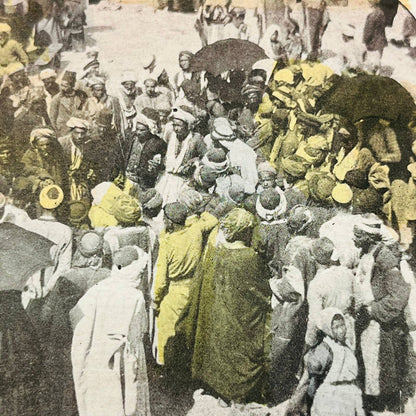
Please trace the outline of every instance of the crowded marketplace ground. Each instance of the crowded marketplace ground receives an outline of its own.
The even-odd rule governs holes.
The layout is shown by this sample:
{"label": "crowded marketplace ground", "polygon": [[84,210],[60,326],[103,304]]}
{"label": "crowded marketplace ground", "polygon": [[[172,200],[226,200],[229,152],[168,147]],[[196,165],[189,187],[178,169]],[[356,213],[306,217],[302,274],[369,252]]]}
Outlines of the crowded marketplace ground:
{"label": "crowded marketplace ground", "polygon": [[268,416],[361,416],[416,415],[416,101],[416,21],[394,0],[349,3],[332,1],[260,2],[254,10],[241,2],[175,0],[156,4],[127,4],[109,0],[87,6],[81,1],[13,0],[0,7],[0,415],[21,416]]}

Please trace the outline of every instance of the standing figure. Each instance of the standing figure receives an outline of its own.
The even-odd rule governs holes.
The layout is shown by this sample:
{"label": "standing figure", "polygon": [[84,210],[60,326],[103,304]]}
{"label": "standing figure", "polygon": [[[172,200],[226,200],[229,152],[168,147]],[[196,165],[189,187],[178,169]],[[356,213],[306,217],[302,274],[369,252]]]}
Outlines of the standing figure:
{"label": "standing figure", "polygon": [[125,415],[150,416],[149,393],[143,337],[147,329],[147,321],[144,296],[138,288],[148,260],[147,254],[136,247],[126,246],[115,253],[110,277],[103,280],[88,290],[71,312],[71,318],[74,329],[72,348],[72,363],[79,416],[104,416]]}
{"label": "standing figure", "polygon": [[90,138],[88,130],[90,124],[85,120],[73,117],[67,122],[67,126],[71,129],[68,135],[59,138],[59,143],[61,144],[66,161],[66,163],[69,167],[68,173],[70,189],[70,196],[71,200],[78,200],[88,198],[90,194],[90,190],[94,184],[96,177],[93,169],[94,165],[88,157],[86,150],[86,145]]}
{"label": "standing figure", "polygon": [[0,76],[8,75],[15,71],[19,66],[19,64],[23,64],[25,67],[29,62],[28,57],[22,46],[15,40],[11,39],[10,38],[11,27],[5,23],[0,23]]}
{"label": "standing figure", "polygon": [[404,316],[404,310],[409,300],[409,286],[405,281],[399,269],[399,260],[393,253],[382,241],[380,222],[365,218],[354,226],[354,241],[356,246],[361,249],[361,258],[356,273],[356,290],[355,303],[357,310],[356,316],[357,346],[358,356],[361,364],[365,407],[370,411],[380,411],[389,410],[395,412],[400,410],[400,396],[405,378],[405,362],[407,353],[406,344],[406,336],[408,331]]}
{"label": "standing figure", "polygon": [[49,114],[52,98],[60,92],[59,84],[56,81],[57,75],[55,71],[51,69],[45,69],[40,72],[39,76],[43,84],[44,88],[45,96],[48,112]]}
{"label": "standing figure", "polygon": [[182,90],[181,92],[181,87],[182,83],[186,80],[190,80],[200,85],[201,83],[201,73],[197,72],[191,72],[191,65],[192,59],[194,55],[192,52],[186,51],[181,51],[179,54],[179,65],[181,70],[175,74],[173,80],[173,84],[175,91],[176,95],[182,99],[184,95]]}
{"label": "standing figure", "polygon": [[83,6],[75,0],[71,0],[66,3],[65,17],[63,22],[64,30],[64,41],[66,49],[72,49],[77,52],[82,52],[85,48],[85,41],[84,26],[86,26],[86,16]]}
{"label": "standing figure", "polygon": [[87,82],[91,89],[91,95],[85,102],[83,110],[86,111],[94,122],[98,116],[99,112],[105,109],[111,111],[112,115],[112,126],[119,132],[121,128],[121,108],[117,98],[109,95],[106,90],[105,79],[98,77],[94,77]]}
{"label": "standing figure", "polygon": [[194,26],[200,37],[203,46],[213,43],[224,38],[223,33],[224,29],[224,25],[230,21],[230,17],[228,11],[230,1],[226,0],[205,0],[198,10],[198,16]]}
{"label": "standing figure", "polygon": [[131,130],[133,126],[133,119],[137,113],[134,103],[137,96],[137,91],[136,87],[137,79],[136,75],[130,71],[126,71],[122,74],[121,81],[121,85],[118,97],[121,108],[121,131],[124,138],[126,137]]}
{"label": "standing figure", "polygon": [[329,15],[327,9],[326,0],[302,0],[303,11],[304,15],[304,27],[302,36],[304,41],[308,59],[315,60],[320,57],[322,38],[329,22]]}
{"label": "standing figure", "polygon": [[224,26],[224,39],[228,39],[231,38],[236,39],[251,40],[250,37],[249,29],[246,23],[244,23],[246,13],[246,9],[234,7],[230,12],[230,14],[232,21],[228,23]]}
{"label": "standing figure", "polygon": [[81,111],[86,99],[86,95],[82,91],[75,89],[76,77],[76,72],[65,71],[60,84],[60,92],[56,95],[54,97],[51,102],[49,115],[52,126],[56,132],[58,137],[63,136],[68,133],[70,129],[67,125],[68,120],[76,114],[74,113]]}
{"label": "standing figure", "polygon": [[0,395],[0,414],[14,416],[29,416],[41,414],[37,402],[39,391],[39,376],[42,363],[38,334],[23,307],[21,300],[21,292],[13,290],[0,291],[0,346],[2,353],[0,375],[1,384]]}
{"label": "standing figure", "polygon": [[250,246],[251,235],[255,224],[255,219],[253,215],[241,208],[234,208],[222,221],[216,239],[210,242],[202,264],[203,279],[211,283],[201,293],[199,310],[203,311],[205,319],[198,317],[192,368],[193,376],[216,392],[220,397],[242,403],[251,401],[264,402],[264,387],[268,380],[266,376],[268,318],[269,319],[271,293],[268,282],[269,274],[265,263]]}
{"label": "standing figure", "polygon": [[207,213],[203,213],[197,221],[190,223],[186,223],[188,211],[185,205],[179,202],[166,204],[164,211],[165,231],[161,232],[159,254],[156,266],[156,273],[154,287],[154,301],[157,318],[157,361],[161,364],[165,364],[165,350],[170,338],[175,336],[175,326],[181,313],[187,305],[189,298],[189,294],[195,271],[202,253],[203,234],[209,232],[218,222],[215,217]]}
{"label": "standing figure", "polygon": [[165,204],[176,201],[185,180],[191,177],[193,173],[192,169],[197,159],[202,159],[205,153],[206,149],[205,143],[200,135],[192,132],[192,127],[195,120],[193,115],[176,107],[172,112],[172,127],[165,132],[167,144],[166,159],[166,171],[157,184],[156,188],[162,196]]}
{"label": "standing figure", "polygon": [[385,29],[386,29],[386,16],[379,4],[374,4],[374,10],[367,16],[364,28],[363,37],[363,43],[365,44],[366,48],[364,63],[365,70],[377,74],[381,65],[381,60],[384,49],[387,45],[387,41]]}
{"label": "standing figure", "polygon": [[164,161],[167,147],[165,142],[156,135],[152,133],[151,129],[153,124],[151,120],[140,113],[135,119],[135,130],[132,142],[127,150],[126,161],[126,176],[132,181],[136,183],[143,189],[153,188],[158,178],[160,173],[164,168]]}

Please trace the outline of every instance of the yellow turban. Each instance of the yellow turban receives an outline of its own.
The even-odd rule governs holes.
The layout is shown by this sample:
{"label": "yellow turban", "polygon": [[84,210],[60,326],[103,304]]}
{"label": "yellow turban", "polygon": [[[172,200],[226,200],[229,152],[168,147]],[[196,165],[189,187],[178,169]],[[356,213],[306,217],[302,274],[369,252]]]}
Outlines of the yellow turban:
{"label": "yellow turban", "polygon": [[254,227],[255,223],[255,216],[244,209],[240,208],[233,208],[221,222],[220,227],[224,234],[226,240],[230,242],[238,240],[241,235],[249,229]]}

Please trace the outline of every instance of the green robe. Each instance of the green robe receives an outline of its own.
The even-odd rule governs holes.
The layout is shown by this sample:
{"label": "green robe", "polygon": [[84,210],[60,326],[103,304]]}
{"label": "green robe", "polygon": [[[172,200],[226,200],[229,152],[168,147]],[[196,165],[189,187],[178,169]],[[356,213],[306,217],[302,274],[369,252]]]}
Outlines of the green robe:
{"label": "green robe", "polygon": [[225,399],[243,402],[254,400],[263,401],[264,386],[269,348],[266,340],[269,330],[270,290],[268,282],[268,271],[266,265],[252,248],[242,247],[229,248],[222,245],[216,246],[210,242],[201,265],[202,276],[197,323],[192,364],[193,377],[208,386]]}

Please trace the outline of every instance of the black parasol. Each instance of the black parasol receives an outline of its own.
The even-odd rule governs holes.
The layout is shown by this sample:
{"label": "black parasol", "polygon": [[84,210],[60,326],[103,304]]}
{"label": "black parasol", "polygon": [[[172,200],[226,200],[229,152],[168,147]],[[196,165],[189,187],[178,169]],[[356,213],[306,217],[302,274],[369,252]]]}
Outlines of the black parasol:
{"label": "black parasol", "polygon": [[30,276],[37,271],[52,264],[50,250],[54,243],[40,235],[26,230],[16,225],[9,223],[0,223],[0,291],[11,290],[22,290]]}
{"label": "black parasol", "polygon": [[373,75],[360,75],[352,78],[343,77],[328,91],[321,97],[317,103],[317,107],[327,113],[336,113],[347,118],[352,122],[371,117],[383,118],[402,125],[406,125],[409,121],[413,112],[416,108],[414,101],[410,93],[401,85],[396,81],[390,78]]}
{"label": "black parasol", "polygon": [[225,39],[206,46],[196,53],[191,62],[191,71],[196,72],[201,71],[205,71],[213,75],[217,75],[230,70],[250,70],[254,63],[260,60],[268,58],[263,49],[257,45],[249,41],[236,39]]}

